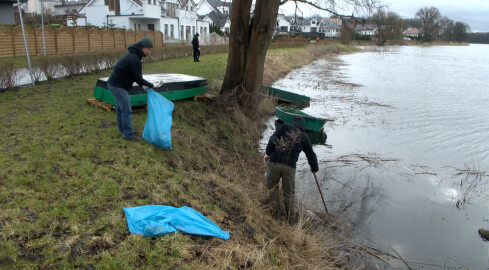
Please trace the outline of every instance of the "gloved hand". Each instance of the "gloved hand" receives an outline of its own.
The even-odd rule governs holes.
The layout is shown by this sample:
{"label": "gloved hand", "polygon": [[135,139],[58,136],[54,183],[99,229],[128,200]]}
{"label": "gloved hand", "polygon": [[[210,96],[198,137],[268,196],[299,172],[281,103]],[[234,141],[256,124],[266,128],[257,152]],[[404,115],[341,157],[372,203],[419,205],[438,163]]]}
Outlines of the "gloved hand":
{"label": "gloved hand", "polygon": [[150,89],[154,89],[155,85],[154,87],[154,84],[149,83],[151,84],[148,86]]}
{"label": "gloved hand", "polygon": [[162,86],[163,85],[163,81],[161,80],[157,82],[154,86],[154,87],[158,87],[157,88]]}

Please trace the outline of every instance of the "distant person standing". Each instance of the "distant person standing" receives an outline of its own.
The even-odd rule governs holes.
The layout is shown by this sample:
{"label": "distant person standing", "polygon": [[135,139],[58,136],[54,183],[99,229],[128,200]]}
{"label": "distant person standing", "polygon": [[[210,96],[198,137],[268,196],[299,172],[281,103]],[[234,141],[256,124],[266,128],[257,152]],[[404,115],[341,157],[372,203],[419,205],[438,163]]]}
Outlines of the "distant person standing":
{"label": "distant person standing", "polygon": [[192,41],[193,48],[193,52],[194,62],[200,62],[199,58],[200,56],[199,38],[199,33],[196,33],[193,38]]}
{"label": "distant person standing", "polygon": [[108,87],[114,97],[116,105],[116,118],[119,132],[121,132],[124,139],[132,141],[136,141],[134,131],[132,128],[132,109],[130,104],[130,100],[128,92],[131,88],[134,82],[141,86],[146,86],[152,89],[154,85],[142,78],[142,58],[150,54],[153,47],[152,41],[147,37],[143,37],[140,41],[128,47],[128,52],[121,57],[116,63],[108,80]]}
{"label": "distant person standing", "polygon": [[305,123],[303,117],[294,117],[292,124],[286,123],[282,124],[273,134],[270,138],[266,148],[266,154],[263,161],[268,164],[267,187],[270,193],[270,202],[273,206],[273,215],[278,218],[284,213],[281,204],[279,196],[279,187],[280,179],[282,179],[282,186],[285,210],[285,215],[290,225],[293,225],[296,221],[294,206],[295,202],[295,179],[296,165],[300,152],[304,151],[312,172],[317,172],[319,168],[316,154],[313,150],[311,142],[308,136],[305,132]]}

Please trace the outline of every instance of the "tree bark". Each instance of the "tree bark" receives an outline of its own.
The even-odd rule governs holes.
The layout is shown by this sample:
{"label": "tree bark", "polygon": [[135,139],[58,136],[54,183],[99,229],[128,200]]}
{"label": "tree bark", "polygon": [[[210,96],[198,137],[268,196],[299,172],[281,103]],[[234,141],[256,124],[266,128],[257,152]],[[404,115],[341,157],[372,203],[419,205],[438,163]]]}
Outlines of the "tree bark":
{"label": "tree bark", "polygon": [[220,94],[224,95],[235,91],[237,99],[238,105],[243,108],[248,115],[254,115],[259,104],[259,97],[262,81],[266,54],[275,28],[280,0],[257,0],[252,14],[251,12],[252,0],[234,1],[231,17],[231,22],[229,52],[225,78],[224,79]]}

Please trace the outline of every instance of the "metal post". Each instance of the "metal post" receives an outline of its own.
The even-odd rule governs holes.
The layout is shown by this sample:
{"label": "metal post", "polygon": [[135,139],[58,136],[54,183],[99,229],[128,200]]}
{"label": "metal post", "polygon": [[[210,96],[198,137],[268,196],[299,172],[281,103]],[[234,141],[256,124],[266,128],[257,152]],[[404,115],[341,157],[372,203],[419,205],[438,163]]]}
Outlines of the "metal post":
{"label": "metal post", "polygon": [[18,9],[21,25],[23,36],[25,48],[30,73],[32,85],[35,86],[34,78],[33,76],[31,64],[29,56],[29,53],[27,45],[25,33],[23,21],[21,9],[20,0],[17,0],[18,5]]}
{"label": "metal post", "polygon": [[41,0],[41,13],[42,35],[43,54],[43,56],[46,56],[46,46],[45,41],[44,26],[44,22],[43,18],[44,14],[43,4],[43,0]]}

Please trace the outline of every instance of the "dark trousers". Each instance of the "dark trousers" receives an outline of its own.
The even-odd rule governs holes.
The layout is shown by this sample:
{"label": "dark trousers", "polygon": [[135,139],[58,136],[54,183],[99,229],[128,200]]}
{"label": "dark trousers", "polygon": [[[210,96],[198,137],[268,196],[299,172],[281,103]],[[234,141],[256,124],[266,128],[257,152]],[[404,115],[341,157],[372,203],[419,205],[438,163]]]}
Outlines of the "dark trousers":
{"label": "dark trousers", "polygon": [[279,197],[279,187],[280,179],[282,179],[282,185],[284,201],[285,210],[285,214],[289,222],[295,222],[295,212],[294,208],[295,200],[295,173],[296,169],[291,167],[284,164],[272,162],[273,163],[269,163],[268,168],[267,187],[269,191],[269,196],[270,202],[273,206],[274,214],[278,216],[284,213],[281,204]]}
{"label": "dark trousers", "polygon": [[108,87],[113,96],[115,100],[116,106],[116,118],[119,132],[121,132],[124,138],[130,138],[134,137],[134,131],[132,128],[132,108],[130,102],[130,98],[127,90],[113,86],[108,83]]}
{"label": "dark trousers", "polygon": [[194,46],[193,51],[194,62],[198,62],[199,61],[200,53],[200,48],[195,48]]}

